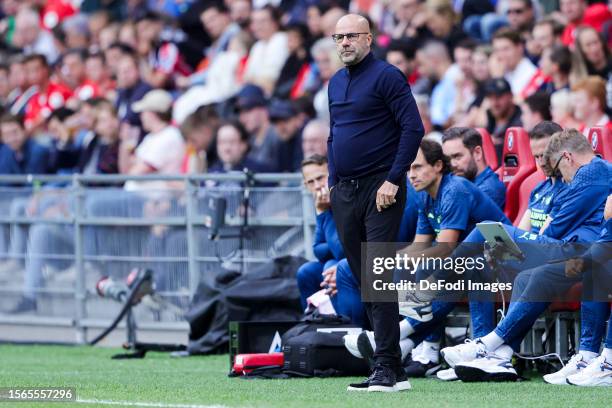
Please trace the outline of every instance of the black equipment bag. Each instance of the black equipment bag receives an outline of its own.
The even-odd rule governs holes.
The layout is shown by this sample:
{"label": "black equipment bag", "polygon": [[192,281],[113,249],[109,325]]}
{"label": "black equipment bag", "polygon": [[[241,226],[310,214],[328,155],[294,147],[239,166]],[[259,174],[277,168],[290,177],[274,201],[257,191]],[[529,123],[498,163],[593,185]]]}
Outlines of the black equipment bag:
{"label": "black equipment bag", "polygon": [[300,257],[284,256],[259,266],[243,275],[238,274],[218,276],[214,285],[208,285],[203,281],[199,286],[186,317],[190,327],[188,350],[189,354],[203,354],[227,351],[229,338],[228,327],[230,321],[298,321],[302,315],[299,290],[297,286],[296,275],[297,270],[306,260]]}
{"label": "black equipment bag", "polygon": [[341,376],[363,376],[368,374],[369,370],[366,360],[357,358],[348,352],[343,343],[343,337],[348,331],[342,329],[355,328],[345,316],[313,314],[305,318],[303,322],[286,332],[282,337],[284,360],[283,373],[296,376],[314,376],[318,377]]}

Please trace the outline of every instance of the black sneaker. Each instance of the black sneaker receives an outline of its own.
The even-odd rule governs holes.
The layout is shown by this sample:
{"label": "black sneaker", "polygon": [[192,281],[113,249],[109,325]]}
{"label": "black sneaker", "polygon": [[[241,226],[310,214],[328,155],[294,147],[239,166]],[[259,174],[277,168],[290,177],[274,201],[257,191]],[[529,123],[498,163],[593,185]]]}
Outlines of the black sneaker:
{"label": "black sneaker", "polygon": [[416,360],[411,360],[403,369],[407,377],[412,378],[418,378],[429,377],[433,375],[441,368],[440,364],[429,361],[426,363]]}
{"label": "black sneaker", "polygon": [[36,300],[23,296],[13,308],[7,313],[12,314],[25,313],[35,311],[37,310],[37,304]]}
{"label": "black sneaker", "polygon": [[360,383],[352,383],[347,387],[347,391],[368,391],[368,390],[370,383],[370,378],[366,379]]}
{"label": "black sneaker", "polygon": [[369,379],[368,392],[397,392],[398,390],[396,386],[397,382],[397,377],[395,372],[392,368],[379,364],[377,364],[374,368],[373,372]]}

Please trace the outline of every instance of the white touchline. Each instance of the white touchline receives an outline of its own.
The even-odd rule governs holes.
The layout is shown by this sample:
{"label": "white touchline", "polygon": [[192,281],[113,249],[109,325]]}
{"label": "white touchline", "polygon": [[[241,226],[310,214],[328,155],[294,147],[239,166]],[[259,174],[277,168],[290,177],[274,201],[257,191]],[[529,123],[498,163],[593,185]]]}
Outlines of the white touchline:
{"label": "white touchline", "polygon": [[90,399],[76,399],[74,402],[84,404],[93,404],[102,405],[123,406],[145,407],[168,408],[229,408],[222,405],[205,405],[183,404],[168,403],[148,402],[119,401],[106,400]]}

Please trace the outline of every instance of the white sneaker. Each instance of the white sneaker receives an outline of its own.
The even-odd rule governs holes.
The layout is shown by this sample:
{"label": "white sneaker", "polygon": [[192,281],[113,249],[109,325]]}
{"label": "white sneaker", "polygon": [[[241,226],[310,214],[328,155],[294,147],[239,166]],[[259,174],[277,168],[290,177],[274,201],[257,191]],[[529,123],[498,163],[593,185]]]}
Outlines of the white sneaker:
{"label": "white sneaker", "polygon": [[359,334],[348,334],[343,337],[344,347],[354,356],[358,358],[363,358],[358,348],[358,340]]}
{"label": "white sneaker", "polygon": [[560,385],[567,385],[567,378],[571,375],[577,374],[580,371],[584,369],[588,366],[588,362],[584,358],[582,354],[578,353],[572,357],[566,365],[560,370],[554,373],[548,374],[543,376],[543,380],[549,384]]}
{"label": "white sneaker", "polygon": [[[366,333],[368,339],[371,345],[371,349],[375,350],[376,348],[373,331],[364,331],[358,334],[348,334],[343,337],[344,344],[346,349],[354,356],[358,358],[364,358],[364,356],[360,350],[359,342],[359,338],[361,334]],[[370,355],[366,357],[371,357]]]}
{"label": "white sneaker", "polygon": [[466,339],[464,343],[450,347],[446,347],[441,350],[441,354],[447,363],[451,368],[455,367],[458,363],[468,362],[473,360],[477,357],[478,353],[485,350],[484,344],[478,339],[474,340]]}
{"label": "white sneaker", "polygon": [[471,361],[457,364],[454,369],[457,376],[461,381],[468,382],[488,382],[515,381],[518,379],[518,375],[510,360],[494,353],[484,351],[478,353],[477,357]]}
{"label": "white sneaker", "polygon": [[459,379],[455,372],[455,368],[448,368],[450,369],[441,370],[436,373],[436,377],[441,380],[444,381],[455,381]]}
{"label": "white sneaker", "polygon": [[612,364],[606,361],[605,356],[600,356],[593,360],[588,366],[577,373],[568,376],[566,380],[568,384],[580,386],[612,386]]}
{"label": "white sneaker", "polygon": [[414,360],[416,359],[422,354],[424,346],[424,342],[423,341],[420,343],[412,350],[411,355],[411,359]]}
{"label": "white sneaker", "polygon": [[418,321],[427,322],[433,319],[431,300],[433,297],[428,293],[413,291],[398,291],[398,303],[400,315],[411,318]]}

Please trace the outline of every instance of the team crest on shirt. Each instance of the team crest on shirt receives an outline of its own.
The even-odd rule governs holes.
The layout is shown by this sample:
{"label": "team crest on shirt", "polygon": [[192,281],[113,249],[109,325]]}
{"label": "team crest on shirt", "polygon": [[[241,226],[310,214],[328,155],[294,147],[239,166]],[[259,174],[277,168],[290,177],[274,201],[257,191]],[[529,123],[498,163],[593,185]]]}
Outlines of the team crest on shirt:
{"label": "team crest on shirt", "polygon": [[591,143],[593,150],[596,150],[598,145],[598,134],[597,132],[593,132],[592,134],[592,138]]}

